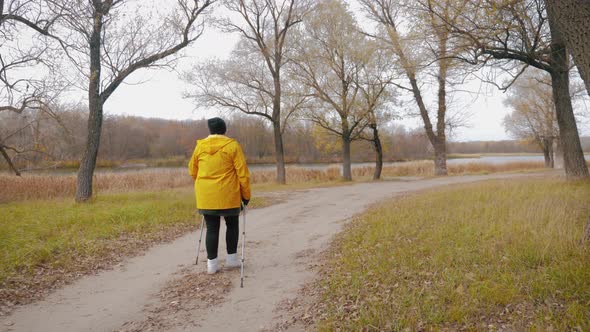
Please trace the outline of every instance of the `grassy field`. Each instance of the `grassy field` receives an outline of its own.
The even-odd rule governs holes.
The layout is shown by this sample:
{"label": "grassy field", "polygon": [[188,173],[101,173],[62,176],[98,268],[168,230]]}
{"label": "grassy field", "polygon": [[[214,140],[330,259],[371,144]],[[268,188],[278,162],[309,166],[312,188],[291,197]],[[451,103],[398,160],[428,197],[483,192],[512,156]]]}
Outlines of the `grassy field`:
{"label": "grassy field", "polygon": [[590,182],[566,182],[556,179],[501,182],[495,181],[422,193],[384,203],[357,219],[336,241],[316,287],[322,301],[313,307],[320,331],[478,330],[590,331],[590,246],[580,244],[584,226],[590,215]]}
{"label": "grassy field", "polygon": [[[75,204],[71,198],[8,203],[0,205],[0,275],[0,308],[10,302],[25,303],[37,296],[41,296],[48,290],[82,274],[90,273],[98,269],[110,266],[124,257],[135,254],[155,243],[170,240],[191,230],[197,229],[193,188],[152,192],[138,192],[103,194],[97,196],[90,204]],[[263,198],[254,197],[250,206],[254,208],[268,204]]]}
{"label": "grassy field", "polygon": [[[0,174],[0,272],[0,314],[14,303],[25,303],[42,296],[48,291],[81,275],[93,272],[112,265],[126,256],[134,255],[158,242],[170,240],[196,228],[192,183],[184,169],[172,170],[150,170],[116,173],[100,173],[95,176],[95,197],[90,204],[74,204],[73,199],[75,184],[75,175],[27,175],[20,177]],[[294,167],[288,167],[288,185],[276,185],[274,181],[275,171],[253,171],[252,176],[254,198],[251,204],[253,208],[273,204],[272,200],[281,199],[279,194],[266,198],[260,193],[349,184],[341,181],[339,168],[323,170],[311,170]],[[541,163],[520,163],[500,166],[472,164],[449,168],[450,174],[479,174],[493,172],[520,171],[543,168]],[[432,162],[418,162],[383,169],[383,177],[388,178],[403,176],[432,176],[433,170]],[[367,167],[352,170],[355,181],[370,181],[374,169]]]}

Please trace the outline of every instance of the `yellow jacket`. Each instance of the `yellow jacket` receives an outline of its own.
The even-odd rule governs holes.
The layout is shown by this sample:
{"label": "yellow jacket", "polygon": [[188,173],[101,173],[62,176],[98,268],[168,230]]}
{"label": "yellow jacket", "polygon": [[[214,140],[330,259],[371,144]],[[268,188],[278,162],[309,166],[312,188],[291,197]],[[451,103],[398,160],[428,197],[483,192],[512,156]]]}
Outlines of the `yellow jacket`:
{"label": "yellow jacket", "polygon": [[243,152],[238,142],[224,135],[210,135],[206,138],[197,141],[196,147],[188,166],[189,172],[195,182],[196,203],[198,209],[213,210],[240,208],[242,199],[251,200],[249,172]]}

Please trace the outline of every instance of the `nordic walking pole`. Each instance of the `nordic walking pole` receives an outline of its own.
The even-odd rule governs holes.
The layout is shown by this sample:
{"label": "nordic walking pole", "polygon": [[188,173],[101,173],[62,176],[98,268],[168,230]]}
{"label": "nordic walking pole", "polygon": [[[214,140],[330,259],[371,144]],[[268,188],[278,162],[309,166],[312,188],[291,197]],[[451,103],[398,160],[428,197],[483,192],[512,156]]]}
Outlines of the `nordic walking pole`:
{"label": "nordic walking pole", "polygon": [[244,263],[245,259],[244,255],[245,251],[245,235],[246,215],[246,205],[244,205],[243,216],[242,241],[241,270],[241,283],[240,287],[243,288],[244,274]]}
{"label": "nordic walking pole", "polygon": [[202,239],[204,224],[205,223],[204,218],[204,214],[201,221],[200,234],[197,248],[197,252],[195,264],[196,266],[198,263],[199,255],[200,251],[200,247]]}

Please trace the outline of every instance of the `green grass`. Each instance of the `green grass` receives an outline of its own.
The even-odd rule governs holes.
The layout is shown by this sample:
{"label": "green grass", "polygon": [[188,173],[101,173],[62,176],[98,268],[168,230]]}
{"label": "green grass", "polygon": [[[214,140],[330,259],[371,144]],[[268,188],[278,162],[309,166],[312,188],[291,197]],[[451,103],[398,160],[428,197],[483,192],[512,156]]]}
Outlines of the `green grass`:
{"label": "green grass", "polygon": [[[18,283],[24,280],[33,282],[34,275],[40,271],[55,271],[56,279],[67,273],[83,273],[95,265],[97,260],[111,260],[114,254],[121,256],[134,253],[147,245],[195,228],[195,205],[193,188],[189,187],[171,190],[157,191],[135,191],[120,193],[98,193],[90,204],[76,204],[71,197],[42,200],[32,200],[0,204],[0,289],[14,286],[5,286],[7,282]],[[254,197],[249,207],[258,208],[273,204],[272,200],[258,194],[279,190],[285,191],[332,185],[339,183],[314,182],[288,185],[264,184],[253,184]]]}
{"label": "green grass", "polygon": [[319,330],[433,330],[448,329],[485,330],[504,327],[514,330],[590,330],[590,247],[579,244],[584,226],[590,215],[590,182],[566,182],[554,179],[503,182],[495,181],[424,193],[391,201],[377,207],[359,218],[336,242],[319,286],[322,296]]}
{"label": "green grass", "polygon": [[[34,288],[36,284],[50,285],[61,280],[65,275],[82,274],[102,266],[107,266],[126,254],[132,254],[156,242],[173,238],[197,227],[193,189],[177,189],[157,192],[135,192],[111,194],[100,194],[89,204],[75,204],[71,198],[8,203],[0,205],[0,289],[5,292],[0,294],[18,301],[20,295],[25,296],[19,288],[25,285]],[[264,199],[255,197],[250,205],[255,208],[266,204]]]}

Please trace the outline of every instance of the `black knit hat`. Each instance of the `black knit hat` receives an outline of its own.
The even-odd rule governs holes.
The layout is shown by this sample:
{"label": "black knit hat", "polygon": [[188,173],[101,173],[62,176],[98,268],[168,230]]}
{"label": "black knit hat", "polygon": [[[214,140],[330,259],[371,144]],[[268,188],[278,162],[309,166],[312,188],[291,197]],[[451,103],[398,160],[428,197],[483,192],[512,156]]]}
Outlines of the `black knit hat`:
{"label": "black knit hat", "polygon": [[222,119],[218,117],[213,117],[215,118],[208,119],[207,122],[209,130],[211,134],[220,134],[222,135],[226,133],[226,125],[223,119]]}

